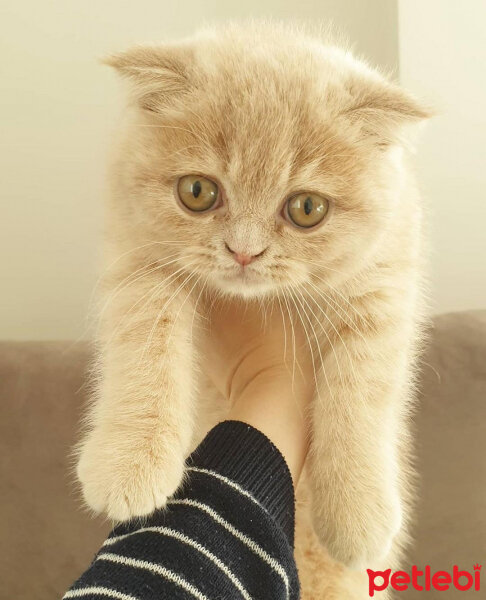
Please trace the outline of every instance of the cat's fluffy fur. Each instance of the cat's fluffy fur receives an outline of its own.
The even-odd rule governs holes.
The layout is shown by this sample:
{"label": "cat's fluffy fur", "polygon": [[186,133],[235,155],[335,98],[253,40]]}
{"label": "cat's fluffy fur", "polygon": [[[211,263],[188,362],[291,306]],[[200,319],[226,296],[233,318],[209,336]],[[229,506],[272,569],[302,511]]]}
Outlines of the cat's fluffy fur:
{"label": "cat's fluffy fur", "polygon": [[[416,128],[429,114],[414,99],[346,51],[329,46],[293,27],[252,23],[207,30],[183,42],[138,47],[107,59],[129,82],[129,102],[113,160],[108,208],[106,298],[101,320],[98,391],[89,416],[90,426],[82,444],[78,471],[88,505],[118,520],[149,513],[175,491],[183,478],[184,460],[194,443],[202,420],[212,425],[209,415],[224,414],[224,407],[215,405],[212,412],[201,405],[203,375],[198,372],[198,337],[205,334],[199,323],[212,296],[231,294],[272,304],[305,326],[313,343],[319,389],[312,411],[312,444],[307,467],[314,528],[325,549],[320,551],[303,515],[298,528],[300,566],[306,598],[366,597],[363,568],[396,565],[406,535],[410,484],[408,419],[412,396],[412,374],[419,341],[421,313],[421,204],[407,162]],[[191,173],[206,175],[219,182],[225,191],[225,209],[200,215],[186,214],[173,197],[176,178]],[[284,199],[297,190],[318,192],[332,199],[332,215],[321,227],[309,232],[295,229],[278,216]],[[224,243],[241,252],[264,255],[247,267],[244,279]],[[317,559],[324,576],[308,571]]]}

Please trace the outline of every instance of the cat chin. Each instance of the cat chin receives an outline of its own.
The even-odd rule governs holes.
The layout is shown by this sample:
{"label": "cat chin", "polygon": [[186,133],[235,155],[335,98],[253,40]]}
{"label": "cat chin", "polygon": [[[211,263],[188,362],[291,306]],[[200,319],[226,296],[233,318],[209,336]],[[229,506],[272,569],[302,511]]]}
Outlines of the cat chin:
{"label": "cat chin", "polygon": [[267,297],[271,295],[275,292],[275,285],[271,282],[263,280],[251,282],[237,279],[228,279],[219,277],[212,283],[219,291],[228,296],[246,299],[253,299]]}

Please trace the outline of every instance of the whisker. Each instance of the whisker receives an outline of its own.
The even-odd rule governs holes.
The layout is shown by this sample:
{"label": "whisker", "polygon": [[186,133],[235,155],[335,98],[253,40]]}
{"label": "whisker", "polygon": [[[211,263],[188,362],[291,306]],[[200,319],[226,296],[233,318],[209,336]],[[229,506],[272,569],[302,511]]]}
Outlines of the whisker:
{"label": "whisker", "polygon": [[[369,350],[369,345],[367,340],[363,334],[359,330],[353,322],[350,315],[347,312],[338,302],[317,287],[311,282],[309,281],[307,282],[323,300],[326,305],[336,314],[339,319],[343,322],[355,333],[360,337]],[[337,311],[333,304],[337,305],[340,310],[346,315],[347,319],[344,319],[341,313]],[[318,305],[321,310],[323,309]]]}
{"label": "whisker", "polygon": [[[143,361],[146,351],[149,351],[152,343],[153,336],[166,308],[178,294],[185,284],[188,279],[187,276],[176,290],[169,297],[165,302],[160,310],[156,319],[153,324],[147,341],[144,345],[139,362],[140,363]],[[168,277],[164,282],[163,289],[157,288],[146,303],[150,302],[156,295],[161,293],[165,289],[166,289],[173,279]],[[176,271],[178,279],[178,273],[186,271],[187,267],[195,263],[190,263],[192,264],[182,266],[178,271]],[[194,273],[190,273],[191,277]]]}
{"label": "whisker", "polygon": [[[185,304],[191,295],[193,291],[202,278],[202,274],[198,276],[196,272],[194,272],[188,277],[184,280],[183,285],[185,286],[195,275],[197,277],[195,282],[189,291],[186,295],[183,301],[180,305],[175,317],[173,320],[172,326],[170,331],[166,343],[169,348],[169,346],[175,326],[181,312]],[[160,362],[159,369],[159,375],[162,368],[162,362]]]}
{"label": "whisker", "polygon": [[[108,307],[119,294],[128,287],[132,285],[144,277],[171,264],[178,261],[178,253],[169,256],[172,257],[177,257],[164,263],[156,260],[148,265],[144,265],[123,279],[111,292],[104,304],[97,321],[101,322],[103,318],[104,314]],[[141,271],[144,271],[147,267],[153,264],[157,265],[132,279],[136,275]],[[99,334],[99,325],[96,333]]]}
{"label": "whisker", "polygon": [[183,247],[187,247],[187,242],[179,240],[158,240],[156,241],[150,241],[148,245],[165,245],[163,246],[170,245],[174,245]]}
{"label": "whisker", "polygon": [[[76,338],[65,352],[69,352],[74,347],[86,336],[91,328],[96,325],[91,321],[94,309],[94,302],[100,285],[107,274],[118,262],[127,256],[137,251],[155,244],[160,244],[165,242],[155,241],[150,241],[148,242],[124,252],[120,255],[106,267],[104,269],[97,279],[90,294],[88,301],[87,309],[86,324],[81,334]],[[148,265],[155,264],[156,260]],[[96,317],[96,323],[99,319],[99,316]],[[183,242],[179,243],[183,246]]]}
{"label": "whisker", "polygon": [[296,338],[294,325],[290,309],[286,291],[282,288],[283,296],[283,300],[284,300],[288,315],[291,328],[292,339],[293,351],[292,374],[292,390],[294,390],[295,371],[296,361]]}
{"label": "whisker", "polygon": [[282,303],[280,298],[278,294],[277,296],[278,304],[279,304],[280,312],[282,318],[282,322],[284,331],[284,362],[286,365],[287,355],[287,331],[284,314],[283,311]]}
{"label": "whisker", "polygon": [[338,290],[328,282],[313,272],[311,275],[326,285],[332,292],[336,294],[345,301],[347,305],[351,308],[360,319],[362,321],[368,325],[372,330],[376,332],[376,328],[372,325],[366,317],[360,313],[356,307]]}
{"label": "whisker", "polygon": [[141,308],[143,309],[152,299],[156,295],[164,290],[170,283],[173,279],[178,278],[179,274],[186,268],[184,265],[169,275],[160,282],[158,282],[154,285],[135,302],[121,317],[108,340],[104,345],[105,349],[109,345],[130,313],[144,300],[149,296]]}
{"label": "whisker", "polygon": [[221,299],[223,298],[223,294],[218,290],[219,291],[213,294],[213,298],[210,305],[209,310],[209,314],[212,314],[212,312],[216,303],[217,302]]}
{"label": "whisker", "polygon": [[[320,311],[324,316],[335,332],[342,344],[345,350],[355,382],[358,386],[360,381],[355,369],[355,363],[349,351],[348,346],[338,330],[332,321],[327,314],[313,296],[309,293],[309,297],[314,303]],[[324,297],[323,299],[326,305],[336,312],[336,313],[340,319],[340,316],[330,304],[329,304]],[[315,288],[316,292],[320,295],[320,290]],[[313,284],[310,285],[314,288]],[[362,336],[365,341],[366,342],[365,338]]]}
{"label": "whisker", "polygon": [[[329,271],[335,273],[337,273],[346,277],[349,275],[345,272],[322,264],[318,261],[314,261],[309,259],[299,258],[297,262],[302,262],[308,264],[314,265],[320,268],[321,269]],[[323,279],[324,283],[328,283],[324,280]]]}
{"label": "whisker", "polygon": [[197,311],[197,307],[199,302],[206,287],[207,282],[211,274],[207,274],[206,278],[201,287],[201,289],[198,295],[194,306],[194,310],[192,319],[191,324],[191,346],[193,343],[193,333],[195,318]]}
{"label": "whisker", "polygon": [[295,297],[291,294],[289,298],[293,303],[296,310],[298,316],[301,322],[303,329],[305,335],[307,340],[311,356],[312,363],[315,383],[316,385],[316,392],[320,400],[322,401],[319,390],[318,380],[316,371],[315,366],[315,360],[314,353],[312,345],[308,331],[306,327],[300,311],[297,306]]}
{"label": "whisker", "polygon": [[[324,327],[318,318],[310,305],[307,301],[303,294],[299,291],[302,300],[309,309],[316,322],[320,327],[330,345],[336,361],[338,371],[342,385],[344,386],[344,381],[342,372],[339,360],[335,349],[331,339]],[[324,370],[324,364],[322,359],[322,355],[320,350],[320,346],[318,343],[319,351],[321,357],[322,367]],[[325,314],[321,308],[321,312],[328,318]],[[328,319],[329,323],[331,321]]]}
{"label": "whisker", "polygon": [[[320,346],[318,338],[314,327],[301,301],[297,297],[296,299],[300,304],[303,313],[307,320],[312,330],[319,354],[321,363],[321,367],[331,398],[333,397],[332,391],[328,379],[327,374],[324,367],[324,363]],[[322,403],[322,398],[320,392],[315,365],[315,360],[314,355],[310,341],[309,341],[309,345],[311,352],[312,359],[313,363],[314,377],[316,385],[316,392],[319,399]],[[299,316],[305,329],[308,340],[309,340],[309,337],[302,318],[299,311]],[[293,289],[295,289],[300,296],[302,294],[294,285]]]}
{"label": "whisker", "polygon": [[166,129],[177,130],[182,131],[191,135],[195,135],[195,132],[189,129],[178,126],[168,125],[162,125],[142,124],[138,124],[137,127],[144,128],[162,129]]}
{"label": "whisker", "polygon": [[[150,246],[163,244],[164,245],[172,244],[172,242],[157,241],[146,241],[148,242],[124,252],[120,255],[104,269],[103,273],[99,277],[93,289],[90,300],[90,305],[92,304],[93,298],[102,280],[111,269],[121,260],[127,256],[137,251],[145,248]],[[181,246],[186,245],[181,241],[176,243],[181,245]],[[176,242],[173,242],[175,244]]]}

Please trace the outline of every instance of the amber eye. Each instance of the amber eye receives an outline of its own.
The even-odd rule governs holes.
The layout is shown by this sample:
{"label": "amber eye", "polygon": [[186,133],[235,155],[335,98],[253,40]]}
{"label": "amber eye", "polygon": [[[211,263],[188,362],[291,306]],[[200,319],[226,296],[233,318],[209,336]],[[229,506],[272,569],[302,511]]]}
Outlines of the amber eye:
{"label": "amber eye", "polygon": [[300,193],[290,198],[287,202],[286,213],[290,221],[298,227],[306,228],[310,228],[320,223],[324,218],[328,212],[329,208],[329,202],[325,197],[312,193]]}
{"label": "amber eye", "polygon": [[201,212],[206,211],[214,206],[218,198],[218,187],[216,183],[204,177],[197,175],[188,175],[180,178],[177,185],[177,189],[180,200],[189,210],[196,212]]}

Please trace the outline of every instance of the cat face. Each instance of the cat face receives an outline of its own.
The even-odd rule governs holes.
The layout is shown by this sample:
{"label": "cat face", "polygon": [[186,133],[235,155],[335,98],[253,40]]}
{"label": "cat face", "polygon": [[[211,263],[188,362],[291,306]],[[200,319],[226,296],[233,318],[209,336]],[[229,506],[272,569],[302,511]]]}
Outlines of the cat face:
{"label": "cat face", "polygon": [[406,126],[427,116],[414,101],[346,54],[289,29],[252,26],[207,32],[191,41],[175,46],[141,47],[109,59],[131,83],[132,103],[114,169],[116,208],[127,216],[127,224],[140,241],[160,241],[152,252],[171,260],[196,280],[225,293],[251,298],[271,294],[280,289],[313,286],[321,279],[334,286],[364,267],[394,215],[394,205],[401,179],[401,147]]}

